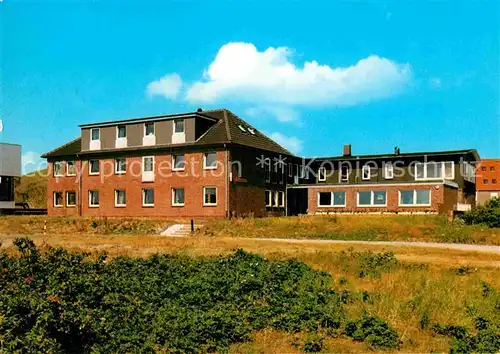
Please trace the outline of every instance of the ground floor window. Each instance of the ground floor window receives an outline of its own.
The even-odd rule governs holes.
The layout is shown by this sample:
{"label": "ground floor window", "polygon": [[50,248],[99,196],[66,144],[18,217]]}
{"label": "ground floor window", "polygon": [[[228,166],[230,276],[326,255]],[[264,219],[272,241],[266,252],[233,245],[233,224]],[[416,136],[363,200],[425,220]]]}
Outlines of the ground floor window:
{"label": "ground floor window", "polygon": [[358,192],[358,206],[386,206],[386,191],[360,191],[362,192]]}
{"label": "ground floor window", "polygon": [[99,207],[99,192],[96,190],[91,190],[93,191],[89,191],[89,206],[92,207]]}
{"label": "ground floor window", "polygon": [[76,192],[72,191],[68,191],[67,193],[66,191],[66,205],[69,207],[76,206]]}
{"label": "ground floor window", "polygon": [[270,190],[266,190],[265,192],[266,204],[267,207],[271,207],[272,205],[272,192]]}
{"label": "ground floor window", "polygon": [[431,190],[400,190],[399,193],[399,206],[426,206],[430,205],[430,196]]}
{"label": "ground floor window", "polygon": [[216,187],[204,187],[204,200],[203,204],[206,205],[210,206],[211,205],[217,205],[217,191]]}
{"label": "ground floor window", "polygon": [[266,207],[285,207],[285,192],[283,191],[276,191],[266,190],[265,193],[266,203]]}
{"label": "ground floor window", "polygon": [[319,192],[318,195],[318,206],[321,207],[342,206],[346,206],[346,193],[342,191],[338,191],[340,192]]}
{"label": "ground floor window", "polygon": [[120,207],[122,207],[126,206],[126,191],[124,190],[115,190],[115,206]]}
{"label": "ground floor window", "polygon": [[54,197],[53,195],[54,201],[54,206],[57,207],[63,207],[63,193],[61,192],[54,192]]}
{"label": "ground floor window", "polygon": [[284,207],[285,205],[285,195],[283,191],[279,191],[278,194],[278,204],[280,207]]}
{"label": "ground floor window", "polygon": [[143,206],[154,206],[154,189],[150,188],[148,189],[144,189],[142,190]]}
{"label": "ground floor window", "polygon": [[184,188],[173,188],[172,191],[172,205],[177,206],[183,206],[184,204],[185,195],[184,194]]}

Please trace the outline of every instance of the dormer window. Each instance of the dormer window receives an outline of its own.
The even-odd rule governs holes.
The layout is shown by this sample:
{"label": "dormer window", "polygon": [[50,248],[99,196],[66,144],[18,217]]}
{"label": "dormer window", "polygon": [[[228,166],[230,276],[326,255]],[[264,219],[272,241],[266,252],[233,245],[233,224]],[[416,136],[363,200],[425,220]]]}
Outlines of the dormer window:
{"label": "dormer window", "polygon": [[154,122],[149,122],[151,123],[145,123],[145,131],[144,136],[153,136],[155,133],[155,127]]}
{"label": "dormer window", "polygon": [[126,126],[122,125],[117,127],[117,136],[120,140],[120,138],[125,138],[127,137],[126,130]]}
{"label": "dormer window", "polygon": [[185,132],[184,121],[183,119],[177,119],[175,120],[174,121],[174,133],[183,133]]}
{"label": "dormer window", "polygon": [[244,126],[240,125],[238,125],[238,127],[242,132],[246,132],[246,130]]}
{"label": "dormer window", "polygon": [[255,135],[256,134],[254,129],[250,127],[247,128],[250,133],[250,134]]}
{"label": "dormer window", "polygon": [[94,141],[99,141],[100,139],[100,129],[98,128],[95,128],[91,129],[91,140]]}

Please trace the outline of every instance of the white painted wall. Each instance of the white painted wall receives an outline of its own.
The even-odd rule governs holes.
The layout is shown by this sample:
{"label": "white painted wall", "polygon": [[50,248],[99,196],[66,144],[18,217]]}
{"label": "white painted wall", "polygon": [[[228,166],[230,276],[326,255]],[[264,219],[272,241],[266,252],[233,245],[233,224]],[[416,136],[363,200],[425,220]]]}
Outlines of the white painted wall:
{"label": "white painted wall", "polygon": [[12,176],[16,177],[21,175],[21,146],[19,145],[0,143],[0,176]]}

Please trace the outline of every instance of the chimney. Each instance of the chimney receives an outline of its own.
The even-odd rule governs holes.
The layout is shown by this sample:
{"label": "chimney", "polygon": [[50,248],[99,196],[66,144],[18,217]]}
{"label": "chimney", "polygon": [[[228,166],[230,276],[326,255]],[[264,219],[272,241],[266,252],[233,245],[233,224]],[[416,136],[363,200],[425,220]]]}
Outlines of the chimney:
{"label": "chimney", "polygon": [[197,111],[199,113],[203,111],[202,108],[198,108]]}
{"label": "chimney", "polygon": [[394,153],[395,155],[399,155],[400,153],[400,148],[399,147],[395,147],[394,149]]}
{"label": "chimney", "polygon": [[345,144],[343,147],[343,156],[351,156],[351,145],[349,144]]}

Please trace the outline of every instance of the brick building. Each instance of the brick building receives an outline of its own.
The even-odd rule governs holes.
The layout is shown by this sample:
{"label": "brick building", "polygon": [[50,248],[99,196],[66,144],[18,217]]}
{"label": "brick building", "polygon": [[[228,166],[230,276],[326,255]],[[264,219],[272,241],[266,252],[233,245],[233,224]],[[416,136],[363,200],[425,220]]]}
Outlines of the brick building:
{"label": "brick building", "polygon": [[476,170],[476,187],[477,191],[476,196],[476,200],[477,204],[484,204],[488,200],[500,197],[500,159],[482,159]]}
{"label": "brick building", "polygon": [[476,150],[418,153],[402,153],[396,148],[393,154],[377,155],[351,155],[351,145],[345,145],[342,156],[323,158],[299,158],[226,109],[187,113],[81,125],[81,137],[46,154],[50,176],[48,187],[48,211],[50,215],[59,215],[159,217],[208,217],[284,215],[367,212],[420,213],[448,213],[454,210],[465,210],[475,203],[476,195],[474,165],[479,159]]}

